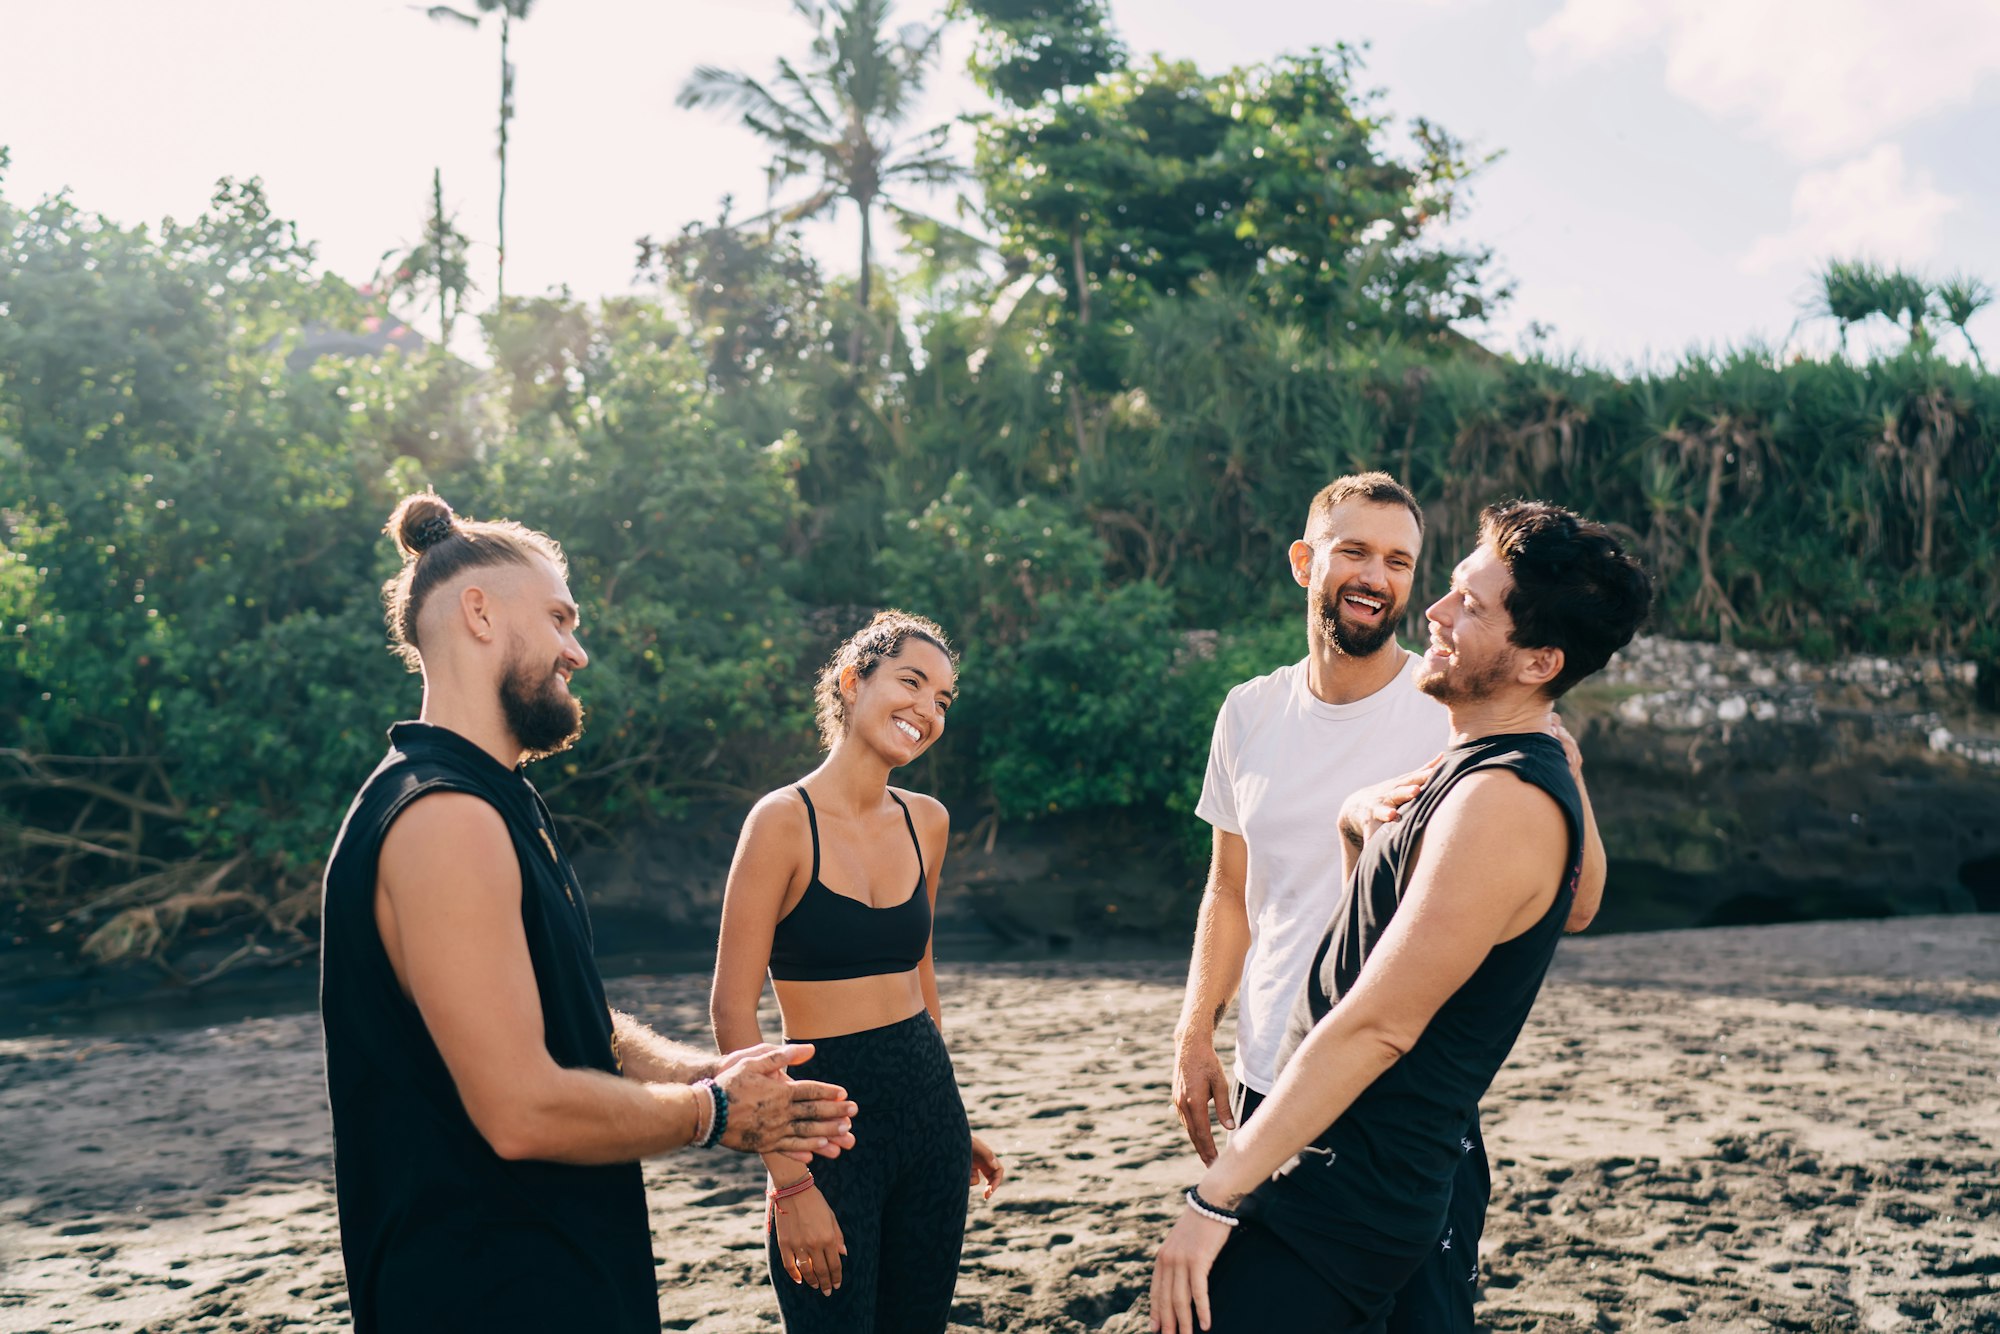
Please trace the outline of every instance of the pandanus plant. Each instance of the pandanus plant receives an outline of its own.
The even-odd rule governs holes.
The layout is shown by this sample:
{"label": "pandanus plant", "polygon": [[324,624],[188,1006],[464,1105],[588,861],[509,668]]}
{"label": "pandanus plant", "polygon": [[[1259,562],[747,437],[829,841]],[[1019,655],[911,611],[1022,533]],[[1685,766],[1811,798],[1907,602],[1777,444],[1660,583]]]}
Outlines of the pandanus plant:
{"label": "pandanus plant", "polygon": [[1934,284],[1915,274],[1862,259],[1828,261],[1817,276],[1818,287],[1807,313],[1837,321],[1842,354],[1846,353],[1848,330],[1878,317],[1898,326],[1908,336],[1910,348],[1923,353],[1933,347],[1932,321],[1939,321],[1956,327],[1980,369],[1984,369],[1983,356],[1969,329],[1971,319],[1995,300],[1995,290],[1985,281],[1965,274],[1955,275]]}

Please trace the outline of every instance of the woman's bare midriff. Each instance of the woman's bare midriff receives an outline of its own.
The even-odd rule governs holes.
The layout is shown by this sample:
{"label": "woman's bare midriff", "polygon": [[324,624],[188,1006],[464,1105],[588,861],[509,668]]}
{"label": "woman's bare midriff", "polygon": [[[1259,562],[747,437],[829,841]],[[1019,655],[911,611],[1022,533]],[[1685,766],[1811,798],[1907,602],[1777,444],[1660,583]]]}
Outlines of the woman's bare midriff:
{"label": "woman's bare midriff", "polygon": [[896,1024],[926,1009],[917,968],[902,973],[825,981],[773,981],[774,988],[781,1011],[785,1038],[801,1041],[842,1036]]}

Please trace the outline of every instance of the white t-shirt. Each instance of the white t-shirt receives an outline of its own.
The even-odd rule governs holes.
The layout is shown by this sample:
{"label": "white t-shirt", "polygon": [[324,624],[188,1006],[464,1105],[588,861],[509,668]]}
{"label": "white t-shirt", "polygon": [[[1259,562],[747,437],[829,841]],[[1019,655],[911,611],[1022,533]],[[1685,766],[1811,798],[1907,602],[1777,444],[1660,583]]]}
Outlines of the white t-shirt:
{"label": "white t-shirt", "polygon": [[1375,694],[1345,705],[1326,704],[1310,692],[1304,660],[1233,688],[1219,712],[1197,815],[1216,828],[1245,838],[1248,857],[1245,891],[1250,937],[1240,992],[1235,1069],[1237,1080],[1266,1095],[1275,1082],[1277,1058],[1292,1010],[1343,888],[1338,810],[1351,792],[1418,768],[1447,748],[1449,712],[1414,686],[1415,654],[1406,654],[1406,669]]}

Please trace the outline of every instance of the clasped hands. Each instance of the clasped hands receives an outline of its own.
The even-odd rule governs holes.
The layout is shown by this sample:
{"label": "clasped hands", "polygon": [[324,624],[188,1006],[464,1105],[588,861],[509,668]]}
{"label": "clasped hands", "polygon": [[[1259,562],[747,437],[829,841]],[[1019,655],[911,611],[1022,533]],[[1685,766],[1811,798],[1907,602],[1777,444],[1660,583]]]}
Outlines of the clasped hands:
{"label": "clasped hands", "polygon": [[763,1043],[726,1054],[717,1061],[713,1078],[728,1100],[727,1120],[721,1143],[740,1152],[777,1153],[807,1164],[816,1156],[831,1158],[855,1144],[851,1123],[858,1109],[842,1087],[815,1080],[794,1080],[787,1071],[811,1058],[815,1050],[810,1043],[776,1044]]}

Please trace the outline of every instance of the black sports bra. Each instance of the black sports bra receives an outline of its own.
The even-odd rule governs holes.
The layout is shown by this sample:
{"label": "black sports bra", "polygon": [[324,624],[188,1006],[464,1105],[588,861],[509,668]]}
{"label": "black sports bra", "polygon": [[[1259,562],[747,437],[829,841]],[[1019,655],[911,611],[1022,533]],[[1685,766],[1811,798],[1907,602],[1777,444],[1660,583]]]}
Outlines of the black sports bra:
{"label": "black sports bra", "polygon": [[820,852],[816,812],[802,785],[797,790],[805,804],[812,833],[813,859],[810,883],[798,903],[774,925],[768,970],[774,980],[797,981],[837,980],[906,972],[920,965],[930,939],[931,907],[926,888],[923,855],[907,805],[891,791],[902,811],[920,861],[916,886],[902,903],[879,908],[831,890],[820,881]]}

